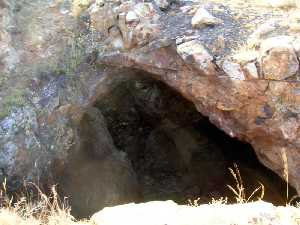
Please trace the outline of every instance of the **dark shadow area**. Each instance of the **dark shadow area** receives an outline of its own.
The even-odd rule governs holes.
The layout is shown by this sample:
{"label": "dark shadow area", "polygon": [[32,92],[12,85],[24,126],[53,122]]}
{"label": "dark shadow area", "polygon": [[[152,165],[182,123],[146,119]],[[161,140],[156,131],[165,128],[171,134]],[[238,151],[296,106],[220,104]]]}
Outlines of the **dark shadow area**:
{"label": "dark shadow area", "polygon": [[[249,196],[261,183],[265,186],[265,200],[278,205],[286,203],[286,184],[282,179],[259,162],[251,146],[230,137],[212,124],[195,109],[194,105],[185,99],[178,93],[159,81],[151,79],[149,75],[138,74],[135,78],[122,82],[113,89],[107,97],[98,100],[95,106],[100,110],[106,119],[108,128],[116,146],[119,150],[125,152],[130,160],[138,180],[140,191],[140,199],[134,201],[142,202],[154,200],[164,200],[171,199],[179,203],[185,204],[190,199],[200,198],[200,202],[207,203],[213,198],[228,196],[230,201],[234,201],[234,194],[228,189],[227,184],[233,185],[234,181],[228,169],[236,163],[243,179],[246,190]],[[295,194],[294,189],[289,192]]]}
{"label": "dark shadow area", "polygon": [[[111,77],[105,85],[105,92],[98,96],[93,106],[86,109],[85,116],[81,118],[79,125],[80,146],[73,153],[66,168],[59,181],[62,196],[68,196],[72,209],[72,214],[79,218],[87,217],[107,206],[112,206],[132,202],[143,202],[157,200],[173,200],[181,204],[187,204],[189,200],[201,199],[197,203],[208,203],[214,198],[228,197],[229,202],[235,202],[235,197],[233,193],[227,186],[236,184],[228,169],[237,163],[248,196],[262,183],[265,188],[265,200],[277,205],[286,204],[286,185],[281,178],[260,163],[250,145],[239,141],[230,137],[212,124],[196,110],[193,104],[165,84],[152,78],[150,74],[134,73]],[[291,188],[290,197],[295,192]]]}

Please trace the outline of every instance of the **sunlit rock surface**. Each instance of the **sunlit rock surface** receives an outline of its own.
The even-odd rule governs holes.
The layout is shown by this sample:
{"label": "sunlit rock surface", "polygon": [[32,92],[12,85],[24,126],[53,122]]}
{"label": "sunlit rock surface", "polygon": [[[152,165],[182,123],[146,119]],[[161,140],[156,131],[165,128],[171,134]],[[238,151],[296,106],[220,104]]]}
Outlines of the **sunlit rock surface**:
{"label": "sunlit rock surface", "polygon": [[197,207],[178,205],[172,201],[160,202],[158,201],[139,204],[131,204],[116,206],[117,207],[106,208],[92,216],[91,222],[97,225],[116,225],[121,224],[142,225],[163,225],[167,224],[178,225],[220,225],[218,224],[229,225],[233,224],[240,225],[252,224],[255,225],[274,225],[299,224],[299,209],[292,207],[276,207],[269,203],[262,202],[257,202],[242,204],[224,205],[226,204],[216,203],[208,205],[202,205]]}

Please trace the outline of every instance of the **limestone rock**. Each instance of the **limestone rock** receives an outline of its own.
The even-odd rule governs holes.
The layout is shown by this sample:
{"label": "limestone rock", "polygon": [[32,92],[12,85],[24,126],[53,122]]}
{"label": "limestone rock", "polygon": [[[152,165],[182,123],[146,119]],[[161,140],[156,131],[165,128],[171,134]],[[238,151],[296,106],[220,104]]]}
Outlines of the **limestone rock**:
{"label": "limestone rock", "polygon": [[216,25],[222,23],[222,20],[217,18],[210,14],[207,10],[203,8],[199,8],[196,12],[192,19],[191,23],[192,23],[193,28],[202,28],[209,25]]}
{"label": "limestone rock", "polygon": [[222,67],[225,72],[230,78],[230,79],[235,80],[245,80],[245,76],[240,65],[237,63],[231,62],[227,60],[225,60]]}
{"label": "limestone rock", "polygon": [[257,79],[259,78],[259,74],[257,70],[257,68],[255,64],[256,63],[251,62],[253,63],[249,63],[247,64],[243,67],[246,72],[246,73],[250,80],[251,79]]}
{"label": "limestone rock", "polygon": [[264,54],[270,50],[277,47],[286,48],[292,48],[293,37],[285,35],[278,35],[280,36],[271,37],[264,40],[262,42],[260,46],[261,55],[262,54]]}
{"label": "limestone rock", "polygon": [[250,51],[244,51],[237,53],[232,56],[233,60],[241,64],[245,64],[247,63],[256,61],[259,55],[257,51],[253,51],[254,50]]}
{"label": "limestone rock", "polygon": [[135,22],[139,22],[139,18],[135,12],[133,11],[129,11],[126,16],[126,22],[128,23]]}
{"label": "limestone rock", "polygon": [[300,38],[298,38],[294,40],[293,45],[295,51],[297,55],[299,60],[300,60]]}
{"label": "limestone rock", "polygon": [[250,36],[247,42],[248,42],[248,46],[252,48],[259,46],[263,40],[269,36],[272,32],[276,31],[277,27],[279,27],[280,26],[278,20],[274,19],[270,20],[269,20],[259,26],[258,27]]}
{"label": "limestone rock", "polygon": [[214,68],[212,61],[213,61],[213,58],[202,44],[197,40],[192,40],[178,45],[177,47],[177,51],[180,56],[181,56],[183,60],[192,65],[200,71],[204,72],[206,74],[210,74],[213,72]]}
{"label": "limestone rock", "polygon": [[156,5],[160,8],[163,9],[167,9],[169,7],[169,3],[168,0],[155,0]]}
{"label": "limestone rock", "polygon": [[267,0],[267,3],[273,7],[283,8],[294,7],[296,6],[296,1],[298,0],[272,0],[274,1],[270,0]]}

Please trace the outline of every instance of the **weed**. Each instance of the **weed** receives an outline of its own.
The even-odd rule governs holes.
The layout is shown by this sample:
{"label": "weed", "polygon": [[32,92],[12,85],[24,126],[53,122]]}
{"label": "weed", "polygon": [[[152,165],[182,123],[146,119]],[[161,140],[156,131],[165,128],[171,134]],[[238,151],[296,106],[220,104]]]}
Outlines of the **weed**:
{"label": "weed", "polygon": [[29,185],[37,191],[37,196],[35,200],[29,192],[23,194],[15,199],[7,194],[6,184],[6,180],[4,180],[0,193],[1,206],[0,213],[0,224],[8,224],[15,225],[19,224],[30,225],[34,224],[63,225],[75,224],[75,219],[71,216],[70,212],[70,208],[67,203],[65,197],[62,201],[58,195],[54,185],[51,189],[51,194],[48,196],[44,193],[41,190],[37,185],[30,183],[27,184],[25,188],[27,190],[27,186]]}
{"label": "weed", "polygon": [[227,204],[228,202],[228,198],[226,197],[222,197],[218,199],[215,199],[213,197],[210,204]]}
{"label": "weed", "polygon": [[198,198],[194,200],[188,199],[188,206],[197,207],[200,205],[199,200],[200,202],[200,198]]}
{"label": "weed", "polygon": [[[263,198],[264,194],[264,188],[263,184],[260,183],[260,186],[258,187],[247,197],[246,191],[245,189],[241,175],[237,165],[235,163],[234,165],[234,169],[230,168],[229,167],[230,172],[233,177],[235,181],[235,186],[227,185],[228,188],[232,191],[235,196],[237,203],[246,203],[254,199],[255,196],[257,196],[256,198],[258,198],[255,200],[260,200]],[[258,191],[261,191],[260,195],[258,196],[257,195]]]}

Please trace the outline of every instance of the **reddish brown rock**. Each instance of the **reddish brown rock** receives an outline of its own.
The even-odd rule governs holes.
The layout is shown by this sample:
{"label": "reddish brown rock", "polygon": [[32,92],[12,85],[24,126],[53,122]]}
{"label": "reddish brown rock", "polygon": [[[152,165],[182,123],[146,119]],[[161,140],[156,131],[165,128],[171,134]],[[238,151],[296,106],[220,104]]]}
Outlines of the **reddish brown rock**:
{"label": "reddish brown rock", "polygon": [[262,44],[262,48],[261,46],[263,56],[262,57],[262,68],[264,75],[265,79],[276,80],[283,80],[290,77],[294,75],[298,72],[299,68],[299,62],[291,41],[291,37],[283,36],[281,37],[272,38],[265,40]]}

